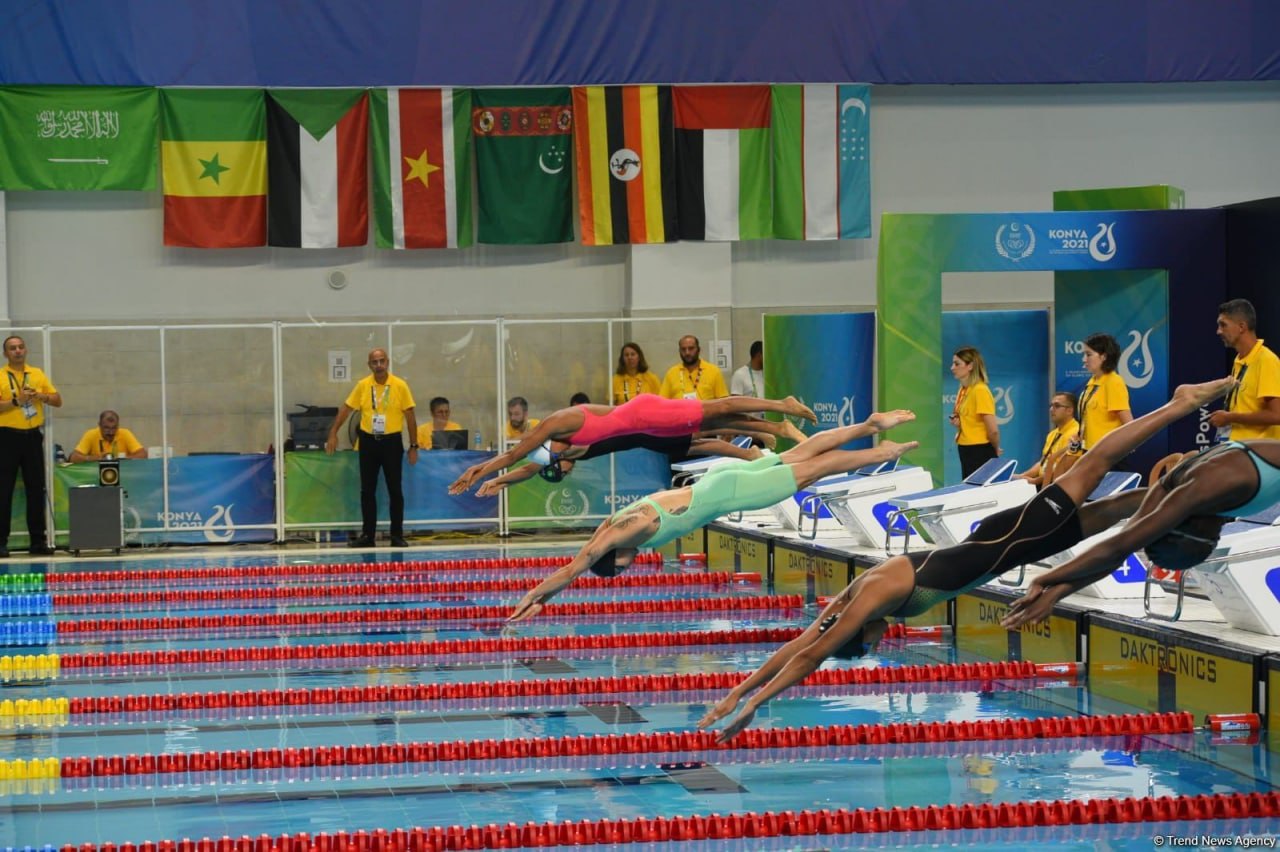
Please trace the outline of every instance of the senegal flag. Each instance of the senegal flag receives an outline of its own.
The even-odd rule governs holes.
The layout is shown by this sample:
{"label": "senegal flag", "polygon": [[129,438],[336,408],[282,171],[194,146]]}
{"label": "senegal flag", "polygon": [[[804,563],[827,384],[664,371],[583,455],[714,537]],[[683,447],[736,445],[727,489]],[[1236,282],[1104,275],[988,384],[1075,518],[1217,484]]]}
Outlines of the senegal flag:
{"label": "senegal flag", "polygon": [[162,171],[164,186],[164,244],[172,246],[215,248],[263,246],[266,242],[266,159],[264,91],[256,89],[166,89],[162,91]]}

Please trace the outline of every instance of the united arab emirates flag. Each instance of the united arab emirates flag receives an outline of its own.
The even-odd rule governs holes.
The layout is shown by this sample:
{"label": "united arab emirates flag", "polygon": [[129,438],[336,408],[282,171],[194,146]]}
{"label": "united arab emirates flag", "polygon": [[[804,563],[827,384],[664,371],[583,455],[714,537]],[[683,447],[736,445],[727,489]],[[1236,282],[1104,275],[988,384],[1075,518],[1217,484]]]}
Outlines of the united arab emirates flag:
{"label": "united arab emirates flag", "polygon": [[671,93],[669,86],[594,86],[574,88],[574,137],[582,244],[589,245],[666,242],[676,240],[675,164]]}
{"label": "united arab emirates flag", "polygon": [[679,236],[686,240],[730,241],[768,238],[772,235],[769,132],[771,99],[769,86],[699,86],[673,88]]}
{"label": "united arab emirates flag", "polygon": [[572,126],[571,91],[567,88],[477,89],[473,91],[472,124],[476,152],[478,205],[478,240],[482,243],[532,244],[573,241],[572,202],[572,173],[569,167]]}
{"label": "united arab emirates flag", "polygon": [[164,188],[164,241],[165,245],[206,248],[248,247],[266,244],[266,158],[264,93],[257,89],[165,89],[161,91],[162,137],[161,147]]}
{"label": "united arab emirates flag", "polygon": [[370,91],[376,244],[384,249],[466,247],[473,243],[470,154],[471,91],[464,89],[411,89],[389,88]]}
{"label": "united arab emirates flag", "polygon": [[267,93],[268,155],[268,243],[274,246],[322,248],[366,245],[368,230],[368,96],[363,90],[280,90]]}
{"label": "united arab emirates flag", "polygon": [[158,147],[157,127],[159,111],[158,90],[153,88],[121,87],[32,86],[28,87],[0,87],[0,185],[3,190],[150,190],[155,188]]}

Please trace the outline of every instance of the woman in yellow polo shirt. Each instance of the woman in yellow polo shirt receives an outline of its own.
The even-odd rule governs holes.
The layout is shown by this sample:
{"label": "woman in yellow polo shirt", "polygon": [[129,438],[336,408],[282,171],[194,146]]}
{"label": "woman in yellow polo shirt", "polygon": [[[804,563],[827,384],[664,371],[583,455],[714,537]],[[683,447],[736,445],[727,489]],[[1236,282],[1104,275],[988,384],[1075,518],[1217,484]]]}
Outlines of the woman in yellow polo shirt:
{"label": "woman in yellow polo shirt", "polygon": [[956,441],[963,477],[967,477],[987,461],[999,457],[999,430],[995,415],[994,399],[988,385],[988,374],[980,351],[972,347],[962,347],[953,354],[950,371],[960,384],[950,421],[957,429]]}
{"label": "woman in yellow polo shirt", "polygon": [[659,394],[661,383],[657,376],[650,372],[643,352],[637,344],[628,341],[622,346],[612,382],[613,405],[621,405],[642,393]]}
{"label": "woman in yellow polo shirt", "polygon": [[1083,366],[1092,375],[1079,397],[1077,417],[1080,423],[1080,442],[1083,449],[1088,450],[1110,432],[1133,419],[1130,406],[1128,389],[1122,377],[1116,372],[1122,352],[1115,338],[1109,334],[1095,333],[1085,340],[1083,352]]}

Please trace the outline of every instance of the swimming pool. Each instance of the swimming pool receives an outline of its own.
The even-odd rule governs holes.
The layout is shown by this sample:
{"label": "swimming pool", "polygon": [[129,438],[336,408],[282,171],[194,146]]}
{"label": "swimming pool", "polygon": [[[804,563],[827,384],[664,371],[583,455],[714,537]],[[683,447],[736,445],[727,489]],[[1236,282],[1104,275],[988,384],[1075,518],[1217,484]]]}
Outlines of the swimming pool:
{"label": "swimming pool", "polygon": [[[749,671],[814,615],[791,596],[770,596],[757,585],[648,564],[620,583],[603,583],[561,596],[569,612],[504,631],[501,614],[565,549],[523,549],[408,551],[350,563],[346,553],[60,562],[42,587],[53,613],[0,615],[8,625],[56,622],[57,646],[13,645],[0,705],[1,846],[138,844],[193,839],[189,852],[266,852],[258,838],[292,835],[291,849],[390,848],[474,843],[554,845],[627,835],[646,844],[678,835],[681,848],[826,848],[1044,845],[1151,849],[1153,836],[1280,832],[1275,818],[1157,821],[1083,825],[964,829],[965,820],[1019,820],[1017,805],[1028,801],[1103,802],[1112,799],[1271,793],[1270,753],[1258,744],[1131,717],[1129,734],[1036,720],[1132,711],[1097,699],[1075,681],[979,667],[941,668],[962,662],[948,641],[887,640],[876,658],[827,665],[845,675],[773,702],[756,717],[757,747],[718,749],[691,731],[729,679]],[[811,833],[851,827],[847,811],[898,808],[902,832]],[[854,682],[872,667],[922,675],[921,683]],[[1029,720],[992,732],[961,724]],[[809,837],[762,836],[794,829]],[[861,829],[883,827],[864,814]],[[1080,822],[1065,810],[1052,819]],[[56,677],[46,655],[58,653]]]}

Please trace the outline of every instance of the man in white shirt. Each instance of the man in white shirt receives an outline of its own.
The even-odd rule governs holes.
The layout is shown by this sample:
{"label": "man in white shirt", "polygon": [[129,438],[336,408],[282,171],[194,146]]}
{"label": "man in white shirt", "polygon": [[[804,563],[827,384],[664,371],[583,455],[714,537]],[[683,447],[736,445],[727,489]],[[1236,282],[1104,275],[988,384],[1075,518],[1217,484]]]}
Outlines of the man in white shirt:
{"label": "man in white shirt", "polygon": [[736,395],[760,397],[764,391],[763,360],[763,348],[762,341],[756,340],[750,346],[750,358],[749,363],[737,369],[731,377],[730,394]]}

